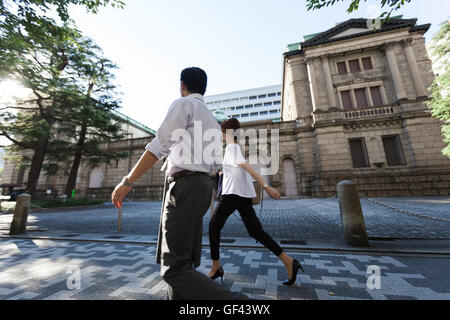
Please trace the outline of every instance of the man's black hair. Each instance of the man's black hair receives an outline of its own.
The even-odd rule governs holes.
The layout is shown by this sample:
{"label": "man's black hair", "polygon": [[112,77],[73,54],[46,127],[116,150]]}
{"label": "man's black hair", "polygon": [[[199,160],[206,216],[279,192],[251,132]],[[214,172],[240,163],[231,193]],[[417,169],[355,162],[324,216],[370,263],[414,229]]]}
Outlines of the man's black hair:
{"label": "man's black hair", "polygon": [[207,76],[204,70],[197,67],[191,67],[184,69],[181,73],[181,80],[184,84],[187,90],[192,93],[198,93],[204,95],[206,91],[207,83]]}

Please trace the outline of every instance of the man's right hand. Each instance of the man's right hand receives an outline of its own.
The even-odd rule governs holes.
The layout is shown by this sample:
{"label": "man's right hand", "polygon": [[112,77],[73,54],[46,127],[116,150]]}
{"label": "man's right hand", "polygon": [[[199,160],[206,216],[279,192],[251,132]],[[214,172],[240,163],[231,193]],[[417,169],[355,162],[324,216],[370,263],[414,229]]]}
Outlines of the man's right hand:
{"label": "man's right hand", "polygon": [[111,196],[112,202],[116,208],[121,208],[123,200],[127,194],[131,191],[132,187],[126,186],[121,183],[119,183],[115,188]]}

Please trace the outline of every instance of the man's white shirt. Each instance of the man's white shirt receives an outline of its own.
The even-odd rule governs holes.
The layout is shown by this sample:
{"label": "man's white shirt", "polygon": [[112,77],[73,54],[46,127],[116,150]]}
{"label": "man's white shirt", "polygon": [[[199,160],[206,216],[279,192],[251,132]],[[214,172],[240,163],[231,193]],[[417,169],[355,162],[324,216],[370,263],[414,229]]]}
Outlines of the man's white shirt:
{"label": "man's white shirt", "polygon": [[167,162],[166,173],[170,175],[183,170],[211,173],[222,161],[222,145],[221,128],[218,122],[213,115],[204,102],[202,94],[191,94],[191,95],[175,100],[170,107],[164,120],[160,127],[157,131],[156,136],[145,148],[159,159],[167,157]]}

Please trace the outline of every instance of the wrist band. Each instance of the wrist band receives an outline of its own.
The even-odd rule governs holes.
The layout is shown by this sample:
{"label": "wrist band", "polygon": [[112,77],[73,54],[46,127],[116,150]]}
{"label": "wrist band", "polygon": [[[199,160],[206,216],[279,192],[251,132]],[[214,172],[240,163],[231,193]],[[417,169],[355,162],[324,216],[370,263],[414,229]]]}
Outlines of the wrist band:
{"label": "wrist band", "polygon": [[121,182],[122,184],[126,186],[131,187],[133,186],[133,183],[129,183],[131,182],[127,181],[127,177],[125,176],[124,176]]}

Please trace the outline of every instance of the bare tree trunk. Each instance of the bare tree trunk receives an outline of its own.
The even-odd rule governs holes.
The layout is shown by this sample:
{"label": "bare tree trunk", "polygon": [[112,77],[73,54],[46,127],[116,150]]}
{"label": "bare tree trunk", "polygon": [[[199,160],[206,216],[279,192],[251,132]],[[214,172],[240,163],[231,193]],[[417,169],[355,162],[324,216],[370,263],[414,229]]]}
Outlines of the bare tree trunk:
{"label": "bare tree trunk", "polygon": [[72,196],[72,190],[74,190],[76,186],[76,181],[80,164],[81,162],[82,154],[83,150],[82,149],[85,143],[85,141],[87,130],[87,124],[83,123],[81,129],[79,142],[77,144],[77,148],[72,165],[69,175],[65,190],[65,194],[66,194],[68,198]]}
{"label": "bare tree trunk", "polygon": [[48,136],[39,141],[33,155],[30,168],[28,175],[27,188],[27,192],[33,197],[35,193],[39,178],[41,170],[43,165],[46,149],[48,145]]}

